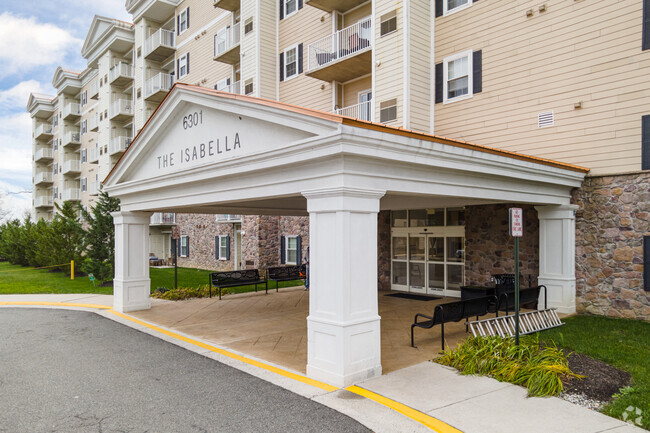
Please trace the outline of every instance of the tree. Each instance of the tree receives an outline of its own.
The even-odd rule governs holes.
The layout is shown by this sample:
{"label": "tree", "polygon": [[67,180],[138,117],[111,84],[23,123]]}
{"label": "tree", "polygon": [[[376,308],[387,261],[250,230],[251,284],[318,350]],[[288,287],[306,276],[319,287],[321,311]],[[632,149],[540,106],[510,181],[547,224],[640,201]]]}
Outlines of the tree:
{"label": "tree", "polygon": [[120,211],[119,200],[108,196],[104,191],[100,191],[98,200],[94,208],[89,212],[82,208],[81,212],[88,226],[85,245],[87,250],[85,260],[82,268],[85,273],[92,273],[101,283],[113,279],[115,256],[115,235],[113,219],[111,212]]}
{"label": "tree", "polygon": [[7,260],[11,263],[26,266],[27,262],[25,258],[25,248],[21,241],[21,234],[22,230],[21,223],[18,219],[14,219],[3,224],[0,228],[0,257]]}
{"label": "tree", "polygon": [[79,218],[77,207],[70,202],[65,202],[62,207],[55,203],[57,211],[52,221],[51,226],[53,235],[50,244],[50,249],[52,256],[58,264],[68,263],[73,260],[78,263],[81,263],[83,258],[85,232]]}

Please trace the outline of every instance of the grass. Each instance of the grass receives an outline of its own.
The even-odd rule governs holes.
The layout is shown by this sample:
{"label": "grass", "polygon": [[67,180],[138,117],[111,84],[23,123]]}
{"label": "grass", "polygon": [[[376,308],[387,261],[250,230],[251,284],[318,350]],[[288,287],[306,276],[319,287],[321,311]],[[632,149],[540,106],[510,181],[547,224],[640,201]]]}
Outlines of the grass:
{"label": "grass", "polygon": [[[36,270],[16,265],[12,265],[7,262],[0,262],[0,294],[59,294],[82,293],[105,294],[112,295],[113,287],[99,287],[98,283],[94,286],[88,277],[76,277],[72,281],[61,272],[53,272],[48,269],[40,269]],[[208,284],[208,274],[212,271],[189,268],[178,268],[178,286],[197,288]],[[174,268],[155,268],[150,268],[151,287],[152,291],[159,287],[165,287],[170,289],[174,287]],[[240,293],[253,291],[255,286],[244,286],[230,289],[230,293]],[[280,282],[279,287],[289,287],[303,285],[302,281]],[[275,288],[275,283],[269,283],[269,289]],[[262,286],[258,285],[258,290],[263,290]]]}
{"label": "grass", "polygon": [[623,419],[623,414],[629,406],[643,410],[642,427],[650,430],[650,323],[641,321],[590,316],[574,316],[564,320],[565,326],[540,333],[540,342],[552,342],[561,347],[593,357],[630,373],[633,379],[631,387],[625,389],[609,404],[601,412],[616,418]]}

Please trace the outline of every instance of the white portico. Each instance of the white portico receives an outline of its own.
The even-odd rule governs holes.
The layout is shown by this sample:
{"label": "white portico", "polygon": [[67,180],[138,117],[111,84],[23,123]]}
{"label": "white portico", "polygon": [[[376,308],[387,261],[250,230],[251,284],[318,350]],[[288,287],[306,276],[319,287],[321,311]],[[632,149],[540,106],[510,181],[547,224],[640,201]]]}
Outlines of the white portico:
{"label": "white portico", "polygon": [[574,241],[574,208],[570,203],[570,189],[580,186],[587,169],[359,121],[270,101],[177,84],[107,178],[104,185],[109,194],[121,200],[121,211],[115,214],[116,242],[115,308],[121,312],[149,308],[149,284],[146,234],[150,212],[161,211],[257,215],[310,215],[311,288],[308,322],[308,375],[341,387],[380,374],[380,319],[377,304],[377,215],[380,210],[437,207],[516,202],[535,205],[540,219],[540,283],[549,286],[549,304],[569,313],[575,309]]}

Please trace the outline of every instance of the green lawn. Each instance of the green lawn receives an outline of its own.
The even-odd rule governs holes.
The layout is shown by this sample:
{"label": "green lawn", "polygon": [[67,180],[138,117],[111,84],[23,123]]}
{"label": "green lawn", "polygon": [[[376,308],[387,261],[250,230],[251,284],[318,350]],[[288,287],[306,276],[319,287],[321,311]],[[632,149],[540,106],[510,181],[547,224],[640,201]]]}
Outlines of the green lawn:
{"label": "green lawn", "polygon": [[630,373],[634,379],[630,389],[626,390],[610,404],[603,409],[603,413],[620,419],[624,411],[630,406],[640,408],[643,412],[642,424],[645,429],[650,429],[650,323],[633,320],[588,316],[576,316],[564,319],[565,325],[540,334],[540,340],[544,342],[554,341],[558,346],[593,357]]}
{"label": "green lawn", "polygon": [[[0,294],[56,294],[81,293],[112,294],[112,287],[94,287],[88,277],[76,277],[72,281],[61,272],[52,272],[48,270],[35,270],[11,264],[7,262],[0,262]],[[212,271],[187,268],[178,268],[178,287],[199,287],[208,284],[208,274]],[[161,287],[165,287],[170,289],[174,287],[174,268],[150,268],[151,290]],[[233,292],[240,293],[255,290],[253,285],[229,289]],[[304,284],[300,280],[280,283],[279,287],[290,287]],[[270,283],[268,288],[275,287],[275,283]]]}

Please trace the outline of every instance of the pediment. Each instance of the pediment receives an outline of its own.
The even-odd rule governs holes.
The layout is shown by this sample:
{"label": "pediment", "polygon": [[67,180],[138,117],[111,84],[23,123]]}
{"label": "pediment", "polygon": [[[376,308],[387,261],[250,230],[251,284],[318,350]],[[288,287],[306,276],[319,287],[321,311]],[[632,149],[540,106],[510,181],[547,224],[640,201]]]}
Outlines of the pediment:
{"label": "pediment", "polygon": [[335,132],[339,126],[336,122],[253,102],[251,98],[236,98],[224,96],[221,92],[193,91],[191,87],[177,84],[117,164],[105,182],[107,187],[128,183],[147,182],[157,178],[161,179],[207,169],[214,170],[215,176],[220,167],[227,163],[260,156],[272,158],[273,152],[304,140]]}
{"label": "pediment", "polygon": [[93,19],[88,33],[82,48],[82,55],[86,58],[87,51],[97,43],[101,38],[111,27],[113,23],[112,19],[107,18],[96,15]]}

